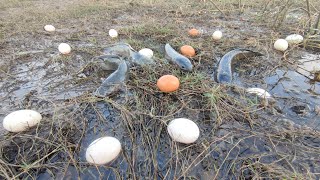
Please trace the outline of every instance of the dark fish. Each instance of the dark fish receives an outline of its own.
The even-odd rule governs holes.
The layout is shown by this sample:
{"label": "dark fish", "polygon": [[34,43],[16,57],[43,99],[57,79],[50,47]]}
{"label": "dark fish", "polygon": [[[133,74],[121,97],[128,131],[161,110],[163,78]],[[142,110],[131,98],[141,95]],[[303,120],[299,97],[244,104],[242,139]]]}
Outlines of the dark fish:
{"label": "dark fish", "polygon": [[142,55],[134,50],[129,44],[123,43],[119,43],[117,44],[113,44],[106,47],[103,51],[105,55],[95,58],[96,63],[100,66],[101,69],[106,70],[113,71],[103,82],[100,86],[95,93],[96,96],[103,97],[107,96],[120,89],[125,83],[129,73],[129,69],[132,65],[136,65],[140,66],[154,64],[153,60]]}
{"label": "dark fish", "polygon": [[125,82],[128,77],[128,67],[126,61],[122,60],[120,57],[116,58],[117,57],[112,55],[110,56],[106,55],[108,56],[103,56],[100,58],[104,58],[105,63],[107,67],[111,67],[107,69],[111,69],[110,70],[117,66],[117,69],[106,78],[97,90],[96,89],[95,95],[99,97],[105,97],[120,89],[125,83]]}
{"label": "dark fish", "polygon": [[166,44],[165,46],[165,50],[166,56],[171,62],[177,65],[183,70],[188,71],[192,71],[193,67],[193,66],[190,60],[184,56],[175,51],[169,44]]}
{"label": "dark fish", "polygon": [[262,54],[260,53],[245,49],[237,49],[233,50],[224,55],[219,62],[218,68],[217,71],[217,82],[222,83],[231,83],[232,79],[232,68],[231,66],[234,60],[241,59],[248,57],[258,56],[262,56]]}

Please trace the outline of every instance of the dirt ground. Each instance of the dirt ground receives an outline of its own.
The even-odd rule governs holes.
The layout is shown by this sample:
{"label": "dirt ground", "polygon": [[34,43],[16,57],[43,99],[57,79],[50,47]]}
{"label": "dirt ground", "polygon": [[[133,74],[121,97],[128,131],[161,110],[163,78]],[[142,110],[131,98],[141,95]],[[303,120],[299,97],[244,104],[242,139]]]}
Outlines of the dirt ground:
{"label": "dirt ground", "polygon": [[[105,0],[72,0],[68,1],[30,0],[0,0],[0,120],[13,111],[21,109],[32,109],[42,113],[43,119],[38,126],[21,133],[9,133],[0,126],[0,178],[5,179],[320,179],[320,83],[313,80],[314,70],[320,67],[320,33],[315,26],[320,9],[320,2],[315,0],[306,1],[290,0],[283,1],[273,0],[246,1],[240,0],[215,1],[209,0],[194,1],[174,0],[135,0],[127,1]],[[108,74],[93,69],[88,77],[80,77],[79,72],[95,57],[102,54],[103,47],[116,42],[127,42],[136,50],[147,47],[154,51],[155,66],[145,67],[131,67],[126,89],[104,98],[95,97],[93,93]],[[112,136],[118,138],[122,145],[122,152],[116,160],[107,165],[95,166],[85,162],[85,150],[92,141],[103,136]],[[261,53],[265,56],[245,59],[234,66],[234,80],[231,85],[219,84],[213,78],[217,63],[223,55],[234,48],[247,48]],[[165,129],[171,119],[183,117],[193,120],[200,127],[200,137],[195,143],[188,145],[173,142]],[[164,46],[168,42],[176,49],[185,44],[192,45],[198,54],[191,60],[195,69],[191,72],[184,72],[166,60],[164,54]],[[297,32],[305,37],[305,41],[299,45],[292,46],[284,53],[272,49],[275,40]],[[179,78],[181,86],[178,91],[166,94],[159,91],[156,86],[157,79],[166,74],[173,74]],[[250,87],[261,87],[272,94],[274,101],[268,103],[244,91]],[[63,42],[70,44],[73,51],[68,55],[60,55],[57,46]],[[202,31],[200,38],[190,38],[187,33],[190,28],[196,28]],[[211,36],[214,31],[220,29],[223,33],[222,41],[214,41]],[[107,35],[110,28],[119,31],[119,38],[113,39]],[[49,23],[56,27],[56,32],[46,32],[42,27]]]}

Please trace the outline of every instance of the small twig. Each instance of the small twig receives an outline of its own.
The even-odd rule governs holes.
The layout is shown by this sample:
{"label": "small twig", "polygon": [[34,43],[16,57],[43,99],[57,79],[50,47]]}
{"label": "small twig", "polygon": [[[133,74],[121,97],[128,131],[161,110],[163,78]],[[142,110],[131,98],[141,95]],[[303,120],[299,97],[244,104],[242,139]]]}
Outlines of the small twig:
{"label": "small twig", "polygon": [[224,12],[211,0],[210,1],[215,7],[215,8],[219,10],[219,12],[221,12],[226,19],[226,16]]}
{"label": "small twig", "polygon": [[277,13],[273,26],[273,28],[279,28],[283,22],[287,13],[289,9],[292,4],[289,4],[290,0],[287,0],[285,4],[286,5],[284,5],[281,7],[280,8],[281,10]]}
{"label": "small twig", "polygon": [[309,20],[308,24],[309,28],[308,26],[310,32],[311,30],[311,18],[310,9],[310,5],[309,0],[306,0],[307,5],[307,9],[308,19],[309,17],[308,22]]}
{"label": "small twig", "polygon": [[271,1],[272,0],[270,0],[265,4],[264,9],[262,12],[262,14],[264,14],[268,6]]}
{"label": "small twig", "polygon": [[315,22],[313,35],[315,35],[318,31],[319,33],[319,27],[320,17],[320,13],[319,11],[317,18]]}
{"label": "small twig", "polygon": [[42,53],[45,51],[43,50],[33,50],[29,51],[25,51],[16,53],[17,54],[14,54],[19,56],[33,54]]}

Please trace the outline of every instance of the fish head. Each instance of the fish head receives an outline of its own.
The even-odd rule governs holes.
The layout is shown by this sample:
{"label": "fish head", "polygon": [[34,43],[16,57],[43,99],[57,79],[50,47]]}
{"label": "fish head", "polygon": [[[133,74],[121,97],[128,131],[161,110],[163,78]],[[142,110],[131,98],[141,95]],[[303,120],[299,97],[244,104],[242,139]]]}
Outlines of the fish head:
{"label": "fish head", "polygon": [[186,71],[190,71],[188,72],[192,71],[193,67],[192,63],[186,58],[176,58],[176,62],[179,67],[183,70]]}

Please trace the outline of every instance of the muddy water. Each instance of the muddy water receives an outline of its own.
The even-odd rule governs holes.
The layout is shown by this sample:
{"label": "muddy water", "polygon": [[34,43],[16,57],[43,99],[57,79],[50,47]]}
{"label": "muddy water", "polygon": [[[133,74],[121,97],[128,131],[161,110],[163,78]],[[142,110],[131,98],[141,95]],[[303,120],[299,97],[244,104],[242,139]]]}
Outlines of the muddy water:
{"label": "muddy water", "polygon": [[[314,71],[320,69],[320,55],[304,52],[296,61],[297,65],[290,68],[280,67],[275,69],[266,75],[260,75],[264,74],[264,70],[256,70],[260,67],[250,69],[245,73],[241,73],[240,71],[234,70],[234,77],[233,83],[237,86],[246,88],[257,87],[267,90],[276,100],[276,108],[279,115],[299,125],[305,125],[313,128],[320,129],[320,114],[319,110],[320,104],[320,82],[314,80]],[[257,66],[264,66],[260,64]]]}
{"label": "muddy water", "polygon": [[300,125],[306,125],[313,128],[320,129],[320,114],[319,110],[320,104],[320,82],[314,80],[314,72],[319,71],[320,69],[320,55],[304,52],[301,56],[297,61],[298,65],[294,68],[290,69],[277,69],[268,77],[264,79],[268,86],[267,87],[268,91],[276,98],[278,105],[284,116],[296,123]]}
{"label": "muddy water", "polygon": [[295,71],[289,70],[286,71],[277,69],[275,75],[265,78],[265,80],[268,84],[268,89],[271,94],[276,98],[279,106],[284,115],[288,117],[295,122],[302,125],[305,124],[311,127],[320,128],[320,118],[318,115],[317,109],[320,105],[320,82],[314,82]]}
{"label": "muddy water", "polygon": [[[0,104],[0,113],[1,121],[8,112],[11,112],[17,109],[28,108],[22,102],[31,95],[37,96],[41,99],[45,99],[51,101],[62,101],[70,98],[79,96],[85,92],[89,91],[93,88],[87,84],[84,86],[75,84],[75,75],[82,65],[83,65],[92,58],[92,55],[81,51],[77,52],[68,56],[62,56],[57,53],[56,49],[47,48],[47,49],[40,51],[26,51],[7,55],[3,55],[2,59],[4,60],[1,65],[7,72],[0,74],[1,81],[0,82],[0,100],[3,100]],[[4,132],[1,125],[0,134]],[[41,112],[43,110],[37,109]]]}

